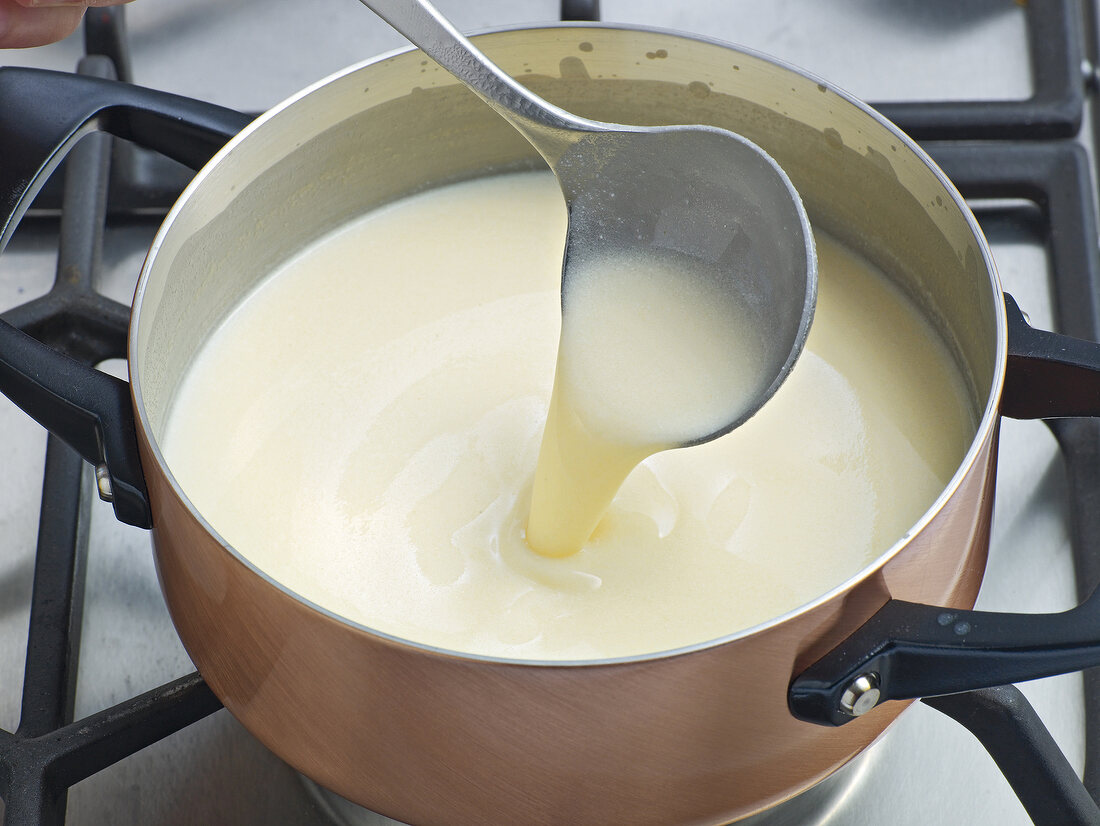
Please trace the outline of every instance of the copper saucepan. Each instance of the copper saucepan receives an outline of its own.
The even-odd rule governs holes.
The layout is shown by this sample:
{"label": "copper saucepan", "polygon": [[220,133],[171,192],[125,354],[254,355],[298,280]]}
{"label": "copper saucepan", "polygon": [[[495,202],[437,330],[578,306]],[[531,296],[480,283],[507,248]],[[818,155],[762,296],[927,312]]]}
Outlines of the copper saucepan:
{"label": "copper saucepan", "polygon": [[[787,170],[814,223],[882,267],[921,308],[944,338],[969,381],[980,423],[952,481],[918,523],[870,566],[810,604],[755,628],[676,652],[601,662],[538,664],[461,655],[379,635],[314,606],[264,574],[222,541],[190,504],[161,457],[159,442],[173,392],[195,351],[233,305],[276,265],[331,228],[401,195],[450,181],[541,164],[531,147],[470,93],[408,51],[362,63],[297,95],[251,124],[239,114],[145,90],[28,70],[0,70],[0,98],[55,102],[64,115],[5,112],[0,139],[29,147],[0,170],[11,217],[4,238],[57,158],[90,123],[197,165],[230,135],[244,129],[204,167],[166,219],[148,256],[135,300],[129,343],[130,386],[68,362],[9,327],[0,327],[0,388],[96,464],[100,487],[124,520],[152,527],[159,574],[172,619],[195,664],[226,707],[272,750],[322,785],[379,812],[413,823],[711,823],[731,821],[768,807],[818,782],[868,745],[905,706],[895,702],[861,715],[878,698],[913,696],[880,647],[830,670],[828,659],[794,681],[892,600],[968,609],[977,595],[988,547],[998,426],[1010,347],[1005,304],[986,242],[959,194],[921,150],[882,117],[829,85],[766,58],[708,40],[646,30],[587,25],[501,31],[476,39],[492,59],[554,103],[584,116],[625,123],[709,123],[739,132],[765,148]],[[1009,384],[1026,390],[1031,380],[1023,369]],[[1034,333],[1019,321],[1017,338]]]}

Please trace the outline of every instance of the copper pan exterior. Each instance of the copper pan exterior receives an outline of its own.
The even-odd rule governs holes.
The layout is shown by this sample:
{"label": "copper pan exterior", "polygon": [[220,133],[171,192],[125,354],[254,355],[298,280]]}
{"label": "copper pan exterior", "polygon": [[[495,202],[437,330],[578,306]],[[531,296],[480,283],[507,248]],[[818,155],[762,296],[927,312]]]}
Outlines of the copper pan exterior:
{"label": "copper pan exterior", "polygon": [[707,824],[728,822],[758,812],[814,784],[868,746],[905,706],[890,703],[838,730],[797,722],[787,711],[786,690],[791,677],[853,631],[889,598],[969,608],[977,595],[987,552],[996,460],[997,412],[1005,361],[1005,325],[1000,292],[988,248],[960,197],[919,150],[878,116],[817,79],[725,45],[663,33],[595,25],[485,34],[478,43],[501,64],[554,102],[583,115],[636,123],[704,122],[735,129],[763,146],[783,165],[802,195],[812,221],[881,265],[921,305],[949,345],[970,381],[979,427],[954,479],[917,525],[867,569],[807,606],[761,626],[684,650],[619,661],[565,664],[510,662],[452,654],[374,633],[313,606],[253,567],[201,518],[166,467],[157,442],[176,385],[201,342],[241,297],[277,263],[339,222],[415,189],[495,171],[538,166],[529,147],[484,107],[416,53],[402,53],[355,67],[285,103],[242,134],[202,172],[164,223],[139,284],[131,335],[130,368],[142,458],[152,503],[158,571],[173,620],[199,670],[232,713],[272,750],[319,783],[371,809],[414,824],[512,823]]}

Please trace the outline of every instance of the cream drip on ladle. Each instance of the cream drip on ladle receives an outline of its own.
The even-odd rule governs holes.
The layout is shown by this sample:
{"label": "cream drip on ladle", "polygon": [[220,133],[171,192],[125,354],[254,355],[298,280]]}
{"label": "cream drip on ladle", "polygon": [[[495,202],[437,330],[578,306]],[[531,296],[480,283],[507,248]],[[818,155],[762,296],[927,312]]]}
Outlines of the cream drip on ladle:
{"label": "cream drip on ladle", "polygon": [[[533,94],[492,63],[425,0],[361,0],[488,103],[530,141],[553,169],[566,200],[569,215],[562,276],[563,325],[554,395],[536,477],[527,541],[538,552],[559,557],[579,550],[631,468],[655,451],[709,441],[744,422],[769,399],[792,369],[808,334],[816,297],[816,254],[806,213],[790,180],[772,158],[748,139],[717,127],[698,125],[650,127],[604,123],[574,116]],[[640,292],[647,293],[648,312],[638,305]],[[652,317],[652,325],[631,317],[636,312]],[[611,363],[598,364],[610,353],[618,354]]]}

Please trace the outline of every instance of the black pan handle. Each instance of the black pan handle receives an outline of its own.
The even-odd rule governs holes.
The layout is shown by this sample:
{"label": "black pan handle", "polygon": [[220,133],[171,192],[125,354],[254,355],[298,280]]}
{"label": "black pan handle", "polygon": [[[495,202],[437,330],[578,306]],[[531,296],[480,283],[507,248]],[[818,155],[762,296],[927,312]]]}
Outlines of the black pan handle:
{"label": "black pan handle", "polygon": [[[1025,681],[1100,666],[1100,588],[1077,607],[1059,614],[1017,614],[957,610],[891,600],[848,638],[792,681],[788,696],[789,709],[797,718],[824,725],[841,726],[884,701],[945,695]],[[1005,296],[1008,315],[1008,361],[1001,414],[1018,419],[1100,416],[1100,348],[1097,344],[1030,327],[1012,296]]]}
{"label": "black pan handle", "polygon": [[[16,225],[48,177],[80,137],[99,129],[134,142],[198,169],[233,136],[250,122],[251,117],[230,109],[124,83],[79,75],[35,69],[0,67],[0,143],[6,150],[0,165],[0,251],[6,245]],[[128,384],[53,350],[0,319],[0,390],[39,423],[60,437],[95,467],[100,494],[112,501],[117,519],[130,524],[150,528],[152,519],[138,453]]]}
{"label": "black pan handle", "polygon": [[1016,419],[1045,419],[1090,416],[1100,416],[1100,344],[1030,327],[1013,297],[1005,295],[1008,320],[1008,362],[1000,409],[1003,416]]}
{"label": "black pan handle", "polygon": [[251,121],[249,116],[227,108],[126,83],[61,72],[19,67],[0,67],[0,144],[6,148],[0,168],[1,250],[6,246],[12,231],[47,178],[81,136],[97,129],[157,151],[196,170],[205,165],[212,155]]}

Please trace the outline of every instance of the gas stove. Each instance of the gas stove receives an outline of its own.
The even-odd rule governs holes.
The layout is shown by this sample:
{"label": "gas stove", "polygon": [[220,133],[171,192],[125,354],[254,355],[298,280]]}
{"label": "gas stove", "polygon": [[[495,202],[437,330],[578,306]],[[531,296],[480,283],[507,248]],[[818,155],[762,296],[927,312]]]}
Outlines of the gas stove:
{"label": "gas stove", "polygon": [[[22,735],[19,768],[0,772],[0,791],[7,785],[5,824],[267,824],[390,823],[316,789],[255,741],[218,704],[197,675],[173,630],[156,579],[147,533],[121,525],[95,495],[93,474],[0,396],[0,710],[0,729]],[[815,73],[878,107],[921,142],[970,200],[991,245],[1002,280],[1035,325],[1095,340],[1100,316],[1091,107],[1094,96],[1098,9],[1078,0],[869,3],[862,0],[662,3],[655,0],[603,0],[598,9],[603,21],[677,29],[745,45]],[[125,21],[128,59],[115,69],[139,83],[255,113],[353,61],[405,45],[403,39],[353,0],[212,3],[208,0],[139,0],[111,16]],[[90,359],[112,354],[143,256],[166,206],[187,176],[173,166],[138,152],[127,160],[136,184],[112,187],[101,250],[94,236],[76,249],[57,252],[58,214],[66,198],[58,181],[47,188],[0,260],[0,312]],[[1089,541],[1090,446],[1100,442],[1090,422],[1057,427],[1005,419],[1002,428],[992,545],[978,608],[1017,612],[1054,612],[1077,605],[1100,563],[1075,560],[1075,548]],[[972,733],[928,705],[916,702],[871,748],[823,785],[749,822],[756,824],[1025,824],[1033,821],[992,759]],[[1086,705],[1100,707],[1100,684],[1073,673],[1020,686],[1076,772],[1086,767]],[[464,31],[557,20],[563,6],[553,0],[438,0],[440,8]],[[65,284],[74,268],[95,273],[92,303],[105,319],[91,346],[79,339],[87,326],[45,298],[60,268]],[[0,63],[73,71],[84,50],[81,33],[60,44],[0,55]],[[117,52],[98,12],[89,15],[89,40]],[[66,754],[49,773],[37,772],[52,743]],[[15,755],[17,738],[0,736],[0,761]],[[104,369],[124,374],[125,364],[115,358]],[[1066,823],[1050,813],[1034,822]],[[87,142],[82,153],[108,152]]]}

